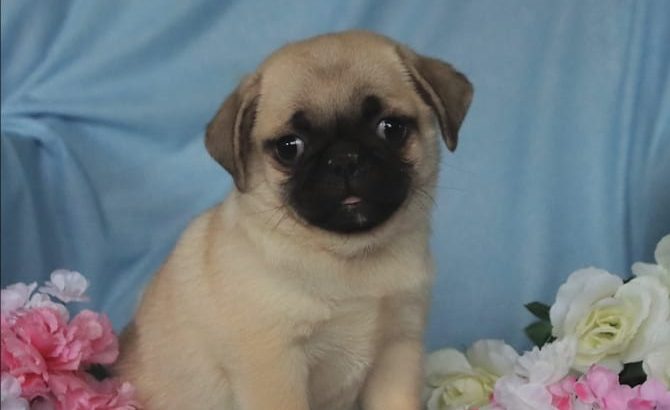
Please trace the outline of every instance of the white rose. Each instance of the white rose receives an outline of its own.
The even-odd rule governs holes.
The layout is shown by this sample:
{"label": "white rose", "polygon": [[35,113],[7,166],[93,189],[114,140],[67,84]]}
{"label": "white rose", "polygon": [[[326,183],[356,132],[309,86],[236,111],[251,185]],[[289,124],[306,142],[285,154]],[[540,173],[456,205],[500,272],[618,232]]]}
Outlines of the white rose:
{"label": "white rose", "polygon": [[585,372],[593,363],[599,363],[617,372],[621,370],[624,363],[640,361],[659,344],[661,330],[668,322],[670,315],[670,302],[667,289],[661,285],[657,278],[648,276],[636,278],[625,284],[619,277],[594,267],[575,271],[559,289],[555,302],[550,311],[550,316],[553,327],[553,335],[559,339],[571,336],[577,338],[577,352],[573,368]]}
{"label": "white rose", "polygon": [[654,378],[660,381],[670,390],[670,348],[666,347],[665,349],[659,349],[649,354],[643,363],[643,368],[648,377]]}
{"label": "white rose", "polygon": [[658,347],[646,356],[643,362],[643,368],[647,376],[657,379],[664,384],[670,390],[670,323],[665,328]]}
{"label": "white rose", "polygon": [[504,374],[511,372],[518,356],[513,348],[501,341],[495,340],[482,340],[473,344],[467,351],[465,355],[454,349],[444,349],[431,353],[426,360],[426,371],[427,387],[424,397],[427,401],[428,410],[464,410],[488,404],[491,395],[497,379]]}
{"label": "white rose", "polygon": [[670,289],[670,235],[667,235],[659,241],[654,254],[657,265],[639,262],[634,263],[632,267],[633,273],[637,276],[650,276],[658,278],[669,291]]}

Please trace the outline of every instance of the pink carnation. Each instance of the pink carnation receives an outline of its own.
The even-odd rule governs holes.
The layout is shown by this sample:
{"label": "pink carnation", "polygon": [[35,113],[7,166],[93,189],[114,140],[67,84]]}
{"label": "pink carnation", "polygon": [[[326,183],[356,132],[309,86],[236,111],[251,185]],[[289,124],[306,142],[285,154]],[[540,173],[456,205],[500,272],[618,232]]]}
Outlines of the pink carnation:
{"label": "pink carnation", "polygon": [[[635,398],[631,404],[632,409],[645,409],[647,408],[659,410],[670,410],[670,393],[660,381],[653,379],[648,379],[645,383],[635,388],[637,394],[637,398]],[[650,407],[643,407],[645,406],[652,406]]]}
{"label": "pink carnation", "polygon": [[578,381],[575,376],[568,376],[561,380],[547,387],[552,396],[552,405],[559,410],[573,410],[574,406],[575,383]]}
{"label": "pink carnation", "polygon": [[6,372],[13,376],[20,382],[23,396],[29,399],[47,393],[48,389],[44,378],[47,373],[47,368],[43,358],[38,351],[28,344],[17,338],[13,331],[7,328],[2,328],[1,351],[2,373]]}
{"label": "pink carnation", "polygon": [[34,308],[26,311],[17,316],[12,326],[13,330],[17,337],[37,350],[45,360],[47,367],[50,371],[67,370],[78,370],[82,359],[84,344],[73,336],[59,311],[48,308]]}
{"label": "pink carnation", "polygon": [[[81,364],[90,364],[94,363],[107,364],[113,363],[118,355],[118,342],[113,332],[111,324],[106,316],[87,310],[81,312],[67,324],[60,312],[49,308],[36,308],[23,311],[14,318],[11,323],[6,323],[8,334],[14,335],[26,347],[22,357],[29,353],[35,356],[33,351],[37,351],[37,356],[41,356],[49,371],[78,370]],[[12,346],[20,346],[13,342]]]}
{"label": "pink carnation", "polygon": [[35,293],[36,284],[16,284],[2,290],[2,311],[0,315],[1,338],[0,351],[3,390],[2,407],[21,408],[60,410],[122,410],[139,409],[140,405],[133,399],[135,392],[131,385],[115,379],[98,380],[84,371],[89,364],[111,364],[117,359],[119,351],[118,342],[108,317],[89,310],[82,311],[68,322],[69,315],[65,306],[52,300],[47,293],[66,301],[81,301],[88,282],[78,272],[58,271],[51,275],[52,281]]}
{"label": "pink carnation", "polygon": [[670,392],[659,382],[653,379],[649,379],[643,384],[634,388],[619,384],[618,375],[605,367],[596,365],[591,367],[588,372],[577,381],[574,385],[575,394],[582,403],[591,405],[603,410],[670,410]]}
{"label": "pink carnation", "polygon": [[[578,379],[570,375],[555,383],[544,387],[551,397],[551,405],[548,401],[546,406],[535,403],[533,407],[527,405],[532,398],[523,388],[539,387],[538,385],[524,384],[521,379],[505,377],[501,378],[496,385],[496,392],[490,403],[485,409],[490,410],[517,410],[517,408],[548,408],[560,410],[670,410],[670,393],[663,383],[654,379],[649,379],[641,385],[634,387],[619,384],[619,375],[604,367],[596,365]],[[503,383],[510,380],[517,380],[517,386],[508,384]]]}
{"label": "pink carnation", "polygon": [[74,338],[84,345],[84,353],[83,362],[87,364],[95,363],[104,364],[110,364],[114,362],[118,356],[119,352],[118,340],[114,334],[111,323],[107,317],[89,310],[84,310],[72,319],[70,323],[70,330]]}
{"label": "pink carnation", "polygon": [[628,402],[635,398],[635,393],[631,387],[619,384],[618,375],[610,370],[604,367],[596,365],[590,368],[588,372],[575,384],[575,392],[580,401],[587,404],[595,404],[604,410],[628,410]]}
{"label": "pink carnation", "polygon": [[103,381],[98,381],[88,374],[81,372],[64,372],[52,374],[49,381],[49,386],[53,395],[53,402],[56,410],[116,410],[135,409],[139,407],[138,403],[133,400],[134,390],[128,383],[121,383],[116,379],[107,379]]}

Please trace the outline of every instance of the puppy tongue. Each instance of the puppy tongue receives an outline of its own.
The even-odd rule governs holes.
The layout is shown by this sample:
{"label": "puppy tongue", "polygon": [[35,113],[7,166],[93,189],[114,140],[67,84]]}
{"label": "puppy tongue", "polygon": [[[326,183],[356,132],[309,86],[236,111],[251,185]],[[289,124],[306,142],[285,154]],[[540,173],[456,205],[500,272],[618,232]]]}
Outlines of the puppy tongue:
{"label": "puppy tongue", "polygon": [[356,196],[350,196],[346,198],[342,201],[343,206],[344,205],[355,205],[361,202],[361,198]]}

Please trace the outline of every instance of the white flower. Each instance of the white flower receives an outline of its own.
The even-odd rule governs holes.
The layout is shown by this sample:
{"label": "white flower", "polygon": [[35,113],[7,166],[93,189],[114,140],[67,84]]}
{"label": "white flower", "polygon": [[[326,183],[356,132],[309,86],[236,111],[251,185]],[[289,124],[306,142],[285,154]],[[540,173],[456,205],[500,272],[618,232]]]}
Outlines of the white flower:
{"label": "white flower", "polygon": [[29,410],[30,406],[27,400],[21,397],[21,386],[17,379],[8,373],[2,373],[0,384],[0,403],[2,410]]}
{"label": "white flower", "polygon": [[13,284],[1,290],[0,299],[1,313],[5,315],[9,314],[25,306],[37,285],[35,282],[27,285],[24,283],[18,282],[20,283]]}
{"label": "white flower", "polygon": [[665,286],[670,291],[670,235],[667,235],[661,239],[657,245],[654,256],[657,263],[657,265],[640,262],[633,263],[632,270],[637,277],[646,276],[650,276],[657,277]]}
{"label": "white flower", "polygon": [[575,358],[577,346],[576,338],[570,337],[556,341],[541,348],[534,347],[532,351],[527,352],[516,361],[515,372],[518,376],[532,384],[538,384],[546,386],[557,382],[566,376],[569,372]]}
{"label": "white flower", "polygon": [[43,293],[38,293],[33,294],[33,295],[25,306],[27,308],[48,308],[57,311],[66,323],[69,319],[69,313],[67,309],[63,304],[55,302],[47,295]]}
{"label": "white flower", "polygon": [[643,368],[648,377],[654,378],[660,381],[670,390],[670,349],[667,345],[665,349],[659,349],[649,354],[643,363]]}
{"label": "white flower", "polygon": [[88,286],[88,280],[79,272],[60,269],[51,273],[50,280],[45,283],[45,286],[39,288],[39,291],[48,294],[61,300],[66,303],[77,301],[79,302],[88,301],[88,298],[84,294]]}
{"label": "white flower", "polygon": [[510,374],[500,378],[495,386],[494,392],[495,402],[501,407],[508,410],[552,410],[552,396],[546,387],[559,381],[568,375],[575,356],[577,343],[574,338],[566,338],[552,343],[525,353],[517,360],[514,369],[514,374]]}
{"label": "white flower", "polygon": [[617,372],[621,370],[624,363],[634,362],[643,360],[646,354],[657,346],[660,340],[660,336],[670,317],[670,301],[667,289],[661,285],[657,278],[647,276],[636,278],[625,284],[620,278],[603,270],[592,268],[575,271],[559,289],[555,303],[551,308],[550,313],[554,336],[558,338],[573,336],[577,339],[577,352],[573,368],[584,372],[591,364],[599,363]]}
{"label": "white flower", "polygon": [[498,404],[505,409],[510,410],[554,410],[552,403],[552,397],[550,393],[544,385],[537,383],[528,383],[528,381],[516,375],[508,375],[499,379],[495,387],[495,399]]}
{"label": "white flower", "polygon": [[504,374],[511,372],[518,356],[513,348],[498,340],[482,340],[473,344],[468,350],[465,355],[454,349],[443,349],[432,353],[427,357],[426,368],[426,375],[428,387],[424,399],[428,398],[427,405],[429,410],[466,410],[472,407],[484,405],[488,403],[497,379]]}
{"label": "white flower", "polygon": [[660,381],[670,390],[670,325],[665,327],[665,329],[658,347],[647,355],[643,362],[643,368],[647,376],[654,378]]}
{"label": "white flower", "polygon": [[485,339],[475,342],[466,352],[466,356],[470,364],[475,368],[483,369],[490,373],[499,377],[510,372],[513,368],[514,364],[519,357],[517,352],[510,346],[500,340]]}

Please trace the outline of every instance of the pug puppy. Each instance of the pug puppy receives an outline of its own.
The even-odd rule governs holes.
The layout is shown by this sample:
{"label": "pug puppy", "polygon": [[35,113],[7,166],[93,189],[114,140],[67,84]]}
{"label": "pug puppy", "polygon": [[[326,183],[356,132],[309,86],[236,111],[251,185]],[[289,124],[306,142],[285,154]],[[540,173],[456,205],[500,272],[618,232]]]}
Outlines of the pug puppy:
{"label": "pug puppy", "polygon": [[135,318],[124,336],[119,373],[135,385],[147,409],[334,410],[338,409],[401,410],[420,409],[423,335],[433,270],[428,243],[431,202],[438,173],[440,132],[451,152],[457,147],[458,131],[470,104],[473,91],[468,79],[445,62],[422,56],[381,35],[356,30],[321,36],[290,44],[272,54],[230,94],[207,128],[205,144],[211,156],[232,175],[236,187],[220,205],[198,217],[184,233],[173,252],[148,287]]}

